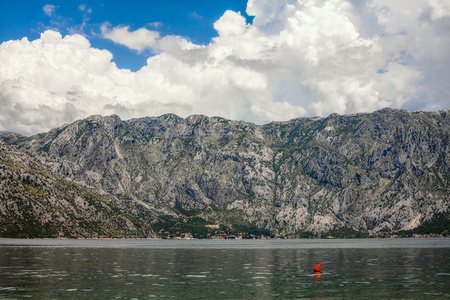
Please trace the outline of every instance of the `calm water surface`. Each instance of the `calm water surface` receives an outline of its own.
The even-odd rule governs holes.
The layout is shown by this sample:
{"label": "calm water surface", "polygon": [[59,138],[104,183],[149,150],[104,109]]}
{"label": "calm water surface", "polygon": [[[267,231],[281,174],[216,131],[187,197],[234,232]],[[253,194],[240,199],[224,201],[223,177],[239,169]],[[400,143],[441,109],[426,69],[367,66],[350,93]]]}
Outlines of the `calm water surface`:
{"label": "calm water surface", "polygon": [[[0,239],[0,299],[142,299],[159,298],[192,299],[397,299],[450,299],[450,238],[431,239],[376,239],[334,240],[251,240],[245,241],[229,240],[221,241],[213,240],[182,241],[166,240],[20,240]],[[313,266],[322,261],[322,274],[316,275],[312,272]]]}

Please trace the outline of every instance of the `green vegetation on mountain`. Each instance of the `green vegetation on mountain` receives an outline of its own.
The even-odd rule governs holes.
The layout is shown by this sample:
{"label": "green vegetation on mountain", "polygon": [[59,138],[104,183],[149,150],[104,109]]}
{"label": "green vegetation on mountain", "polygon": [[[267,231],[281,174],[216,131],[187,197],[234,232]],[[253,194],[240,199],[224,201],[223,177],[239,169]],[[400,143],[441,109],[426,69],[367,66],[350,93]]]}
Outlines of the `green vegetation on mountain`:
{"label": "green vegetation on mountain", "polygon": [[356,229],[346,227],[342,227],[342,228],[335,229],[321,235],[322,238],[366,238],[370,236],[367,232],[355,230]]}
{"label": "green vegetation on mountain", "polygon": [[422,224],[415,228],[410,230],[403,230],[396,233],[401,236],[405,236],[410,237],[414,235],[421,235],[438,234],[448,236],[450,231],[450,216],[449,212],[445,213],[440,213],[435,215],[433,219],[426,221]]}

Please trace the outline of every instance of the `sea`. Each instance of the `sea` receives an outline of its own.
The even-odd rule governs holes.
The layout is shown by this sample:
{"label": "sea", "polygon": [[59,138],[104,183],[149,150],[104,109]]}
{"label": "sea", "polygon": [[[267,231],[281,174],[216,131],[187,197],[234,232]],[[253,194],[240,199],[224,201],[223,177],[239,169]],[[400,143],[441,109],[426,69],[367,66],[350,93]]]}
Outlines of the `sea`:
{"label": "sea", "polygon": [[[87,240],[53,239],[0,239],[0,299],[150,299],[157,298],[180,299],[450,299],[450,238],[394,238],[374,239],[220,240],[115,240],[93,239]],[[322,261],[322,273],[314,273],[313,267]]]}

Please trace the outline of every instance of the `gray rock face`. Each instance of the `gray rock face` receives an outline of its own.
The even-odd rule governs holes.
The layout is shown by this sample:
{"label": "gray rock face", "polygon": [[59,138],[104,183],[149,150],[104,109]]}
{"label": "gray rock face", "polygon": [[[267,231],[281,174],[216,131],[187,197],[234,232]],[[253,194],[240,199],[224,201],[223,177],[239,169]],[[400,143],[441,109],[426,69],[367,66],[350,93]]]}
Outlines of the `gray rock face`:
{"label": "gray rock face", "polygon": [[52,173],[47,167],[28,155],[0,142],[0,237],[70,237],[74,238],[87,237],[150,237],[154,236],[150,226],[146,224],[135,214],[131,212],[115,198],[106,193],[101,193],[96,190],[79,183],[74,182],[58,174]]}
{"label": "gray rock face", "polygon": [[116,116],[103,117],[95,116],[28,138],[8,133],[1,134],[3,140],[31,154],[60,174],[111,194],[124,202],[148,222],[154,222],[163,215],[189,211],[209,220],[222,224],[251,223],[277,233],[288,234],[300,231],[324,232],[341,227],[351,227],[375,233],[414,228],[441,212],[448,212],[450,193],[449,110],[434,112],[411,112],[389,109],[384,109],[373,113],[342,116],[334,114],[326,118],[302,118],[259,126],[249,123],[196,115],[183,119],[171,114],[123,121]]}

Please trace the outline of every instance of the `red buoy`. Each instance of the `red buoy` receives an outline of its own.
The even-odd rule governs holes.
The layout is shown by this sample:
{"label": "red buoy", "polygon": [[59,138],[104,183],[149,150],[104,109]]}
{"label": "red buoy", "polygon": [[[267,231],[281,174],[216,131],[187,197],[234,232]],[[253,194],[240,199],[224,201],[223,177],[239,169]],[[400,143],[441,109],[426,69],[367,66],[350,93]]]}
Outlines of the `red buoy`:
{"label": "red buoy", "polygon": [[318,265],[314,267],[314,272],[319,272],[320,274],[321,270],[321,266],[322,262],[318,264]]}

